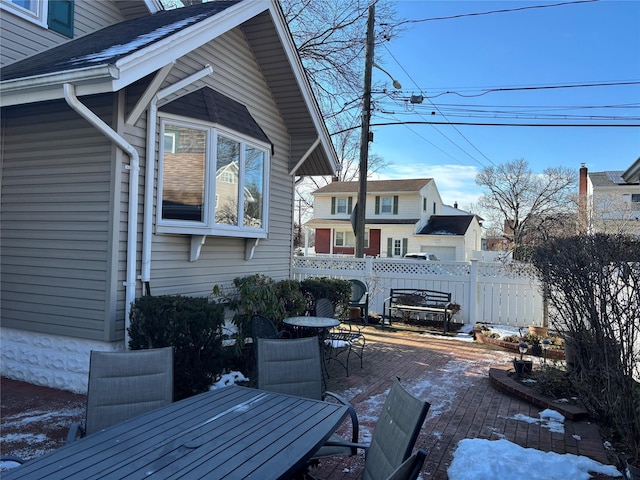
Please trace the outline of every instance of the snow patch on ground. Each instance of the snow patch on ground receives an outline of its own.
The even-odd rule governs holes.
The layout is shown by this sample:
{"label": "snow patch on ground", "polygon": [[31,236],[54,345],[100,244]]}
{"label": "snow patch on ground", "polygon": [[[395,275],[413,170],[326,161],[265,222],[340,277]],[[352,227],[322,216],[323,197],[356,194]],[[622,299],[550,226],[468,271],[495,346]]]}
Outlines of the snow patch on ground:
{"label": "snow patch on ground", "polygon": [[610,465],[604,465],[587,457],[570,454],[559,454],[552,452],[544,452],[531,448],[524,448],[506,440],[462,439],[453,454],[453,460],[447,472],[450,480],[493,480],[497,478],[508,480],[515,480],[525,478],[529,480],[542,480],[559,479],[586,480],[592,477],[590,472],[599,473],[613,477],[621,477],[620,472],[614,467]]}

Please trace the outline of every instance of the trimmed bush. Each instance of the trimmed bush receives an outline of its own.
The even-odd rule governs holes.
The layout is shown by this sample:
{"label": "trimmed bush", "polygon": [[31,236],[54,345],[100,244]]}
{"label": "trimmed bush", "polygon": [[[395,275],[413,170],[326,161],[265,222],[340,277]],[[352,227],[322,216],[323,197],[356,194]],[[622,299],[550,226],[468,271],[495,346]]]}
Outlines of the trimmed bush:
{"label": "trimmed bush", "polygon": [[336,307],[336,311],[347,314],[351,295],[351,285],[348,280],[325,277],[310,277],[301,282],[301,290],[307,299],[307,307],[309,311],[313,313],[315,306],[315,300],[322,298],[326,298],[332,301]]}
{"label": "trimmed bush", "polygon": [[136,299],[132,307],[129,345],[132,350],[172,346],[174,350],[174,399],[179,400],[208,390],[215,380],[222,372],[225,362],[222,344],[223,307],[209,302],[207,298],[164,295],[166,296],[146,296]]}

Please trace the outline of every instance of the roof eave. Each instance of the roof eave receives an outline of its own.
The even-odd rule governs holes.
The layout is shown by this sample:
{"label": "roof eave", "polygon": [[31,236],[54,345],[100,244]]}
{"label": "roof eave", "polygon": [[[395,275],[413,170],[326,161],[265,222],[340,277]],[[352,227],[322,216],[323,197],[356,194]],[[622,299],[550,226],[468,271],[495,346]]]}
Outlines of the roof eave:
{"label": "roof eave", "polygon": [[63,98],[63,84],[72,83],[76,86],[76,90],[79,95],[86,95],[108,91],[112,91],[114,82],[120,79],[120,72],[118,68],[112,65],[101,65],[80,69],[76,69],[67,71],[0,82],[0,98],[2,106],[7,106],[39,102]]}
{"label": "roof eave", "polygon": [[106,64],[31,77],[0,82],[0,92],[3,106],[31,103],[64,98],[62,86],[65,83],[74,83],[77,96],[113,92],[117,91],[187,54],[199,46],[205,44],[263,11],[269,7],[263,2],[249,2],[240,3],[225,10],[225,15],[214,15],[119,59],[114,64]]}
{"label": "roof eave", "polygon": [[638,157],[634,163],[622,174],[622,178],[628,183],[632,183],[640,181],[640,157]]}

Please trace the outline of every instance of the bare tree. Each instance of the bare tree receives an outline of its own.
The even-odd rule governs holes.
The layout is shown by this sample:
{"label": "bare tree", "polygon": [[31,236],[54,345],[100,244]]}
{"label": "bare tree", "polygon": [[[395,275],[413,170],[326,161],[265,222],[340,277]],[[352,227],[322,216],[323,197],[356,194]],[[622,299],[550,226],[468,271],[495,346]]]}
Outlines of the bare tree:
{"label": "bare tree", "polygon": [[[495,219],[500,219],[505,226],[504,237],[513,242],[514,251],[535,239],[548,238],[548,229],[558,230],[558,219],[575,218],[576,207],[575,196],[577,176],[573,170],[563,167],[547,168],[540,174],[534,173],[523,158],[503,164],[484,168],[476,175],[476,184],[484,188],[485,192],[479,199],[479,206]],[[575,223],[571,228],[575,234]],[[574,214],[568,218],[567,214]]]}

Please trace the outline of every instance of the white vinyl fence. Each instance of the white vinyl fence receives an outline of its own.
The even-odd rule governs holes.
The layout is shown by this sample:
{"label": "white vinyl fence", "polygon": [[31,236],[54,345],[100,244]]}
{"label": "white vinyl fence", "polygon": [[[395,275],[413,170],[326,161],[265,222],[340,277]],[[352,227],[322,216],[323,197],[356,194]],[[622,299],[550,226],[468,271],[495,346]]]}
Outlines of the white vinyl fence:
{"label": "white vinyl fence", "polygon": [[452,293],[452,302],[462,306],[457,319],[466,324],[482,322],[520,327],[532,325],[543,326],[543,306],[541,285],[530,265],[516,262],[481,262],[474,260],[470,262],[433,262],[386,258],[363,258],[328,256],[307,257],[297,256],[293,258],[292,272],[294,279],[302,280],[308,277],[323,276],[346,279],[359,279],[367,285],[370,297],[370,312],[383,313],[383,305],[391,288],[407,288],[428,289]]}

